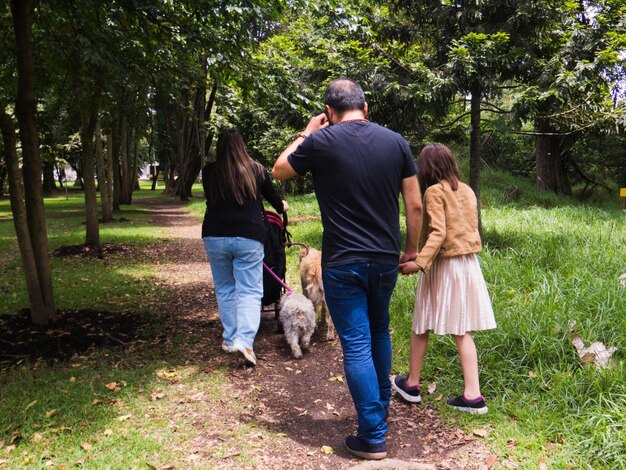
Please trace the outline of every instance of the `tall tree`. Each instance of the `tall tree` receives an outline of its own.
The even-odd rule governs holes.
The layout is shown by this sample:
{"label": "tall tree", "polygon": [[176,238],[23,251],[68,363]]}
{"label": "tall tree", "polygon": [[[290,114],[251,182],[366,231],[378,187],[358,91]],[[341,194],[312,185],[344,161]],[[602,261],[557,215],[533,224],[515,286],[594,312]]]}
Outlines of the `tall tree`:
{"label": "tall tree", "polygon": [[[19,245],[25,269],[31,308],[31,317],[34,323],[43,324],[55,319],[55,310],[43,199],[42,179],[42,163],[39,152],[38,134],[36,124],[36,110],[33,55],[32,24],[33,5],[31,0],[11,0],[11,9],[15,37],[18,85],[15,103],[15,111],[19,126],[22,151],[22,164],[24,195],[24,207],[18,202],[21,198],[19,172],[16,168],[17,162],[11,150],[7,154],[12,156],[10,177],[15,201],[14,207],[17,211],[16,230],[26,239]],[[14,146],[14,141],[6,114],[3,108],[3,135],[9,148]],[[26,227],[24,227],[23,211],[25,213]]]}

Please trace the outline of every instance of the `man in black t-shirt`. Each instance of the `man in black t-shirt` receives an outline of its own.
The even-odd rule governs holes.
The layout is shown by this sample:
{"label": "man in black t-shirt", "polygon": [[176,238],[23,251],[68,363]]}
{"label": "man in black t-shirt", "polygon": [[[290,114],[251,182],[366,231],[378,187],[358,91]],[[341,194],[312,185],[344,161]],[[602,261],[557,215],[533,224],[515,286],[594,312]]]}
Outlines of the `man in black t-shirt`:
{"label": "man in black t-shirt", "polygon": [[[415,166],[409,146],[399,134],[367,121],[367,104],[361,87],[354,81],[344,78],[333,81],[327,88],[324,102],[328,116],[321,114],[312,118],[303,132],[277,159],[272,172],[273,178],[282,180],[311,172],[323,223],[322,262],[325,297],[344,352],[344,371],[358,416],[358,435],[346,437],[345,446],[353,455],[368,459],[386,458],[387,411],[391,394],[390,378],[391,346],[389,331],[389,304],[398,273],[398,262],[408,261],[416,256],[421,222],[421,201]],[[406,210],[407,237],[404,254],[400,256],[401,247],[398,197],[401,192]]]}

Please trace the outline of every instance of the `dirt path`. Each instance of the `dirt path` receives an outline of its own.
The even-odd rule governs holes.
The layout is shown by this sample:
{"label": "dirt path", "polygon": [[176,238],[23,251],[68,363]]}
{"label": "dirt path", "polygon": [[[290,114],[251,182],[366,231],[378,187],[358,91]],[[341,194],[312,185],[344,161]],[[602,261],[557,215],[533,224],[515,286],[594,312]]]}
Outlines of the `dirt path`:
{"label": "dirt path", "polygon": [[[220,351],[221,332],[211,275],[200,236],[200,222],[189,214],[182,204],[146,201],[153,214],[153,222],[164,236],[174,238],[169,242],[149,247],[146,254],[159,265],[158,282],[166,289],[170,328],[183,338],[183,346],[190,363],[203,363],[205,373],[228,369],[225,400],[237,400],[241,406],[234,410],[227,406],[220,409],[204,409],[196,416],[185,416],[189,421],[201,423],[199,437],[187,445],[200,457],[190,466],[205,468],[233,468],[232,458],[246,452],[258,468],[297,469],[392,468],[480,468],[489,454],[488,450],[474,438],[457,429],[446,429],[437,418],[436,411],[428,406],[409,405],[394,398],[390,408],[389,458],[378,463],[364,462],[353,458],[343,447],[344,438],[355,431],[356,415],[343,376],[342,355],[339,342],[324,342],[322,332],[316,331],[310,352],[300,360],[291,360],[285,338],[277,333],[273,313],[264,313],[255,345],[258,361],[257,368],[249,369],[238,368],[232,358]],[[231,431],[253,422],[262,432],[247,437],[245,449],[234,447],[217,461],[206,460],[203,449],[216,443],[224,444],[224,427]],[[323,446],[331,447],[334,452],[327,454],[323,452]]]}

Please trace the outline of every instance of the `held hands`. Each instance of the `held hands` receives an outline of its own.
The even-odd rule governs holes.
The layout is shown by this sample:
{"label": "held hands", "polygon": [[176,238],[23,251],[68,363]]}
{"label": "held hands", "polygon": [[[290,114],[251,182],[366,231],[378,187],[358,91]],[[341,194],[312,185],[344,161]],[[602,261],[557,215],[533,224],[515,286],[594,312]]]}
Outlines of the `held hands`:
{"label": "held hands", "polygon": [[418,272],[420,269],[419,265],[414,261],[417,256],[418,252],[412,253],[414,252],[406,252],[402,254],[399,260],[399,273],[406,275]]}
{"label": "held hands", "polygon": [[319,114],[319,115],[312,117],[308,124],[303,132],[308,135],[321,129],[328,127],[329,123],[327,117],[324,113]]}
{"label": "held hands", "polygon": [[402,274],[406,275],[415,273],[421,270],[419,266],[415,261],[411,260],[404,263],[400,263],[399,266],[399,272]]}

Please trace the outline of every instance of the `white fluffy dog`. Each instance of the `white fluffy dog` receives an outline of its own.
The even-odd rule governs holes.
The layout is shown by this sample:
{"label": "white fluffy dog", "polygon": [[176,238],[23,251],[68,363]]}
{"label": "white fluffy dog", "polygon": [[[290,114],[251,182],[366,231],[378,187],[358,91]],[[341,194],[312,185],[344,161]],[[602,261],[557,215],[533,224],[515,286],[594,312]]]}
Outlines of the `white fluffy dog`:
{"label": "white fluffy dog", "polygon": [[301,294],[294,292],[286,292],[281,298],[279,305],[279,320],[283,327],[286,339],[291,349],[293,357],[298,359],[302,357],[302,350],[308,350],[311,337],[315,329],[316,320],[315,315],[315,310],[312,302],[308,298]]}

